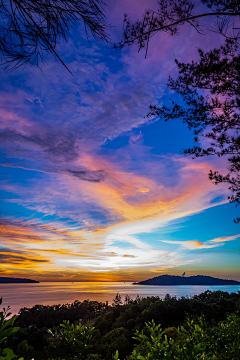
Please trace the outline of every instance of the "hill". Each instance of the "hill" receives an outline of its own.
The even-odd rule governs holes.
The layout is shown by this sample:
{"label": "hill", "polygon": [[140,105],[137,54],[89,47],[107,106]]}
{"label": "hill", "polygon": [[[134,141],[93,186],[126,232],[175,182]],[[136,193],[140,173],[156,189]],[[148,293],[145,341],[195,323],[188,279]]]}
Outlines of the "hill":
{"label": "hill", "polygon": [[39,283],[39,281],[29,279],[21,278],[4,277],[0,277],[0,284],[3,283]]}
{"label": "hill", "polygon": [[156,285],[169,286],[174,285],[172,286],[183,285],[239,285],[240,287],[240,283],[239,281],[231,280],[225,280],[209,276],[201,275],[186,277],[170,275],[162,275],[147,280],[138,282],[133,284],[146,285]]}

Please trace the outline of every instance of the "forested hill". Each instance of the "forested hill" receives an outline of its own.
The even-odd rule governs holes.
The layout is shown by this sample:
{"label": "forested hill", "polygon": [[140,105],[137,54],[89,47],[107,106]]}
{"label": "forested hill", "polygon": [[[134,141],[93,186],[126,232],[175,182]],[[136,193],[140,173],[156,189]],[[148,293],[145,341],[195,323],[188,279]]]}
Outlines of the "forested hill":
{"label": "forested hill", "polygon": [[225,280],[208,276],[200,275],[187,277],[168,275],[162,275],[143,281],[138,282],[140,283],[135,283],[133,284],[148,285],[158,285],[167,286],[174,285],[172,286],[181,285],[240,285],[240,281],[230,280]]}
{"label": "forested hill", "polygon": [[4,277],[0,277],[0,283],[39,283],[39,281],[29,279],[21,278]]}

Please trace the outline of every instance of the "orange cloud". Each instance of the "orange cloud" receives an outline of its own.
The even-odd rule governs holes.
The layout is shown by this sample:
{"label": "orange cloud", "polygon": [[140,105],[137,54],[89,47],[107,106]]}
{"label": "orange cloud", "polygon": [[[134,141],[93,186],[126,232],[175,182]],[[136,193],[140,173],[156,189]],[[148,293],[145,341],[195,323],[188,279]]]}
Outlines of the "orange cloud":
{"label": "orange cloud", "polygon": [[[15,251],[33,252],[33,256],[46,261],[38,264],[37,269],[44,274],[52,273],[53,266],[56,273],[63,271],[71,275],[81,271],[99,272],[104,271],[116,271],[126,269],[161,269],[171,268],[188,263],[178,253],[154,248],[148,242],[137,239],[140,232],[149,233],[165,225],[168,221],[181,218],[203,210],[210,206],[209,201],[218,194],[219,188],[213,187],[206,177],[209,167],[207,163],[193,163],[188,159],[171,159],[181,164],[176,185],[168,187],[155,180],[131,172],[123,171],[121,167],[103,157],[85,155],[81,158],[81,164],[94,171],[100,169],[107,169],[107,176],[104,182],[98,183],[83,182],[68,175],[60,175],[42,185],[42,181],[38,185],[38,191],[33,191],[30,198],[23,200],[23,205],[32,208],[34,204],[38,204],[35,209],[47,213],[56,199],[60,198],[70,209],[57,215],[64,217],[74,216],[81,221],[82,217],[76,210],[81,202],[94,205],[99,211],[106,212],[110,223],[98,225],[88,219],[84,219],[82,226],[65,224],[56,221],[50,224],[34,220],[29,221],[13,220],[4,223],[1,234],[2,244],[8,244]],[[190,249],[220,246],[212,243],[204,244],[198,241],[174,242]],[[9,260],[10,270],[12,266],[21,270],[21,264]],[[124,245],[120,246],[119,242],[128,244],[127,252]],[[40,187],[44,185],[44,192]]]}
{"label": "orange cloud", "polygon": [[218,243],[230,241],[238,239],[240,236],[240,234],[236,234],[238,235],[229,236],[221,237],[210,240],[209,242],[215,243],[216,242]]}
{"label": "orange cloud", "polygon": [[143,188],[138,190],[140,191],[138,192],[146,193],[150,191],[150,189],[148,188]]}
{"label": "orange cloud", "polygon": [[201,248],[201,249],[203,248],[207,249],[212,248],[219,246],[218,244],[213,245],[209,245],[200,241],[195,240],[185,241],[177,241],[165,240],[161,240],[162,242],[172,244],[181,245],[181,246],[186,248],[190,250],[193,250]]}
{"label": "orange cloud", "polygon": [[[181,160],[182,166],[179,172],[180,177],[178,185],[174,188],[168,188],[148,178],[131,173],[122,171],[119,167],[104,158],[96,157],[92,157],[88,154],[84,154],[83,158],[87,166],[94,170],[101,168],[107,169],[108,176],[105,181],[99,184],[73,182],[69,180],[75,191],[81,191],[89,202],[94,202],[102,208],[106,209],[120,218],[131,221],[141,220],[152,217],[163,217],[170,213],[179,211],[184,205],[191,204],[189,207],[191,214],[195,208],[195,212],[199,211],[209,206],[209,197],[207,201],[204,195],[209,195],[209,192],[214,193],[216,190],[208,180],[207,175],[210,166],[206,163],[193,164],[191,160],[187,159]],[[196,209],[196,197],[198,200],[198,208]],[[194,182],[191,180],[194,173]],[[143,198],[139,193],[143,193]],[[194,206],[191,205],[195,202]]]}
{"label": "orange cloud", "polygon": [[165,240],[161,240],[162,242],[172,244],[180,245],[188,249],[193,250],[200,248],[212,248],[224,245],[225,242],[235,240],[240,237],[240,234],[237,234],[237,235],[221,237],[206,241],[207,242],[196,241],[198,240],[182,241],[177,241]]}

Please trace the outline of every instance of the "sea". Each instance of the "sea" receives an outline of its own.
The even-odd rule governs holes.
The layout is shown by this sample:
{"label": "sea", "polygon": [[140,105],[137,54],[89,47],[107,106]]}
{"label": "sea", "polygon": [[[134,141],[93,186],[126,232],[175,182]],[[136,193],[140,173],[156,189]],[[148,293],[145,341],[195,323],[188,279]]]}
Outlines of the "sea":
{"label": "sea", "polygon": [[0,296],[3,300],[0,310],[4,307],[10,306],[10,310],[12,314],[18,314],[20,309],[24,307],[29,308],[37,304],[47,305],[64,304],[69,304],[77,300],[81,301],[86,300],[105,302],[111,304],[117,293],[121,295],[123,302],[126,295],[128,295],[134,300],[138,295],[143,298],[151,296],[157,296],[162,299],[168,294],[177,298],[186,297],[192,297],[201,293],[207,290],[214,291],[220,290],[228,293],[240,291],[240,286],[237,285],[233,286],[229,285],[223,286],[162,286],[136,285],[128,282],[40,282],[42,283],[22,284],[0,284]]}

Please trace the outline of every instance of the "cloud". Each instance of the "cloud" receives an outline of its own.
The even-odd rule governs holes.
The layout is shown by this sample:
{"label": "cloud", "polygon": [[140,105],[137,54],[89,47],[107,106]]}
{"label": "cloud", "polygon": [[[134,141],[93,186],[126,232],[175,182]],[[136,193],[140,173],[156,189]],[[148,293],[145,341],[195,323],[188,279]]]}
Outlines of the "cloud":
{"label": "cloud", "polygon": [[95,182],[99,182],[105,180],[107,173],[103,170],[91,171],[87,170],[83,171],[84,170],[78,171],[68,170],[67,172],[80,179],[83,180]]}
{"label": "cloud", "polygon": [[[101,179],[102,173],[96,169],[107,168],[107,175],[102,182],[92,181],[81,183],[75,180],[76,176],[48,176],[36,179],[26,194],[25,186],[2,184],[3,190],[15,193],[18,197],[7,200],[50,215],[55,213],[60,217],[68,217],[74,221],[87,222],[93,226],[98,227],[124,222],[151,221],[155,219],[160,222],[189,215],[217,204],[211,204],[211,199],[215,198],[224,188],[212,186],[207,177],[209,165],[204,162],[195,163],[190,159],[179,160],[174,157],[166,159],[158,159],[154,162],[142,163],[144,169],[149,176],[139,175],[134,172],[124,170],[130,163],[122,159],[121,166],[115,162],[111,161],[105,156],[82,154],[82,160],[93,173],[97,172],[97,179],[92,176],[91,180]],[[162,184],[162,177],[154,179],[154,168],[158,173],[158,165],[163,172],[170,162],[179,164],[176,173],[177,181],[173,184]],[[150,170],[152,179],[149,177]],[[143,229],[140,223],[139,227]]]}
{"label": "cloud", "polygon": [[[167,36],[167,41],[162,41],[161,50],[158,46],[150,51],[146,60],[134,50],[115,53],[111,49],[104,48],[93,42],[91,49],[86,41],[76,36],[61,47],[60,52],[61,56],[74,73],[74,78],[57,62],[48,59],[48,68],[42,71],[30,69],[25,70],[21,68],[9,76],[2,73],[4,86],[0,94],[0,137],[2,146],[8,157],[18,158],[18,166],[38,171],[62,173],[68,172],[82,180],[101,182],[105,179],[105,169],[96,169],[100,173],[93,174],[90,169],[81,163],[82,153],[95,152],[108,140],[114,139],[123,133],[131,130],[149,122],[145,116],[151,103],[165,94],[165,83],[169,74],[175,66],[171,46],[176,47],[172,44],[179,41]],[[108,16],[120,25],[123,19],[123,12],[120,18],[117,4],[109,4],[110,11]],[[141,14],[145,7],[142,2],[136,6],[123,1],[120,7],[123,11],[124,6],[135,13]],[[137,142],[142,135],[141,130],[138,136],[131,136],[131,142]],[[188,46],[180,46],[178,51],[183,52]],[[19,85],[19,78],[24,79]],[[122,30],[119,30],[119,37]]]}
{"label": "cloud", "polygon": [[30,241],[34,242],[38,242],[43,240],[40,233],[35,229],[30,228],[20,220],[13,220],[6,218],[2,218],[0,221],[1,228],[0,229],[0,234],[1,242],[12,243],[22,243]]}
{"label": "cloud", "polygon": [[[102,48],[95,45],[87,51],[84,46],[79,48],[77,44],[71,43],[71,52],[76,55],[77,59],[72,61],[75,77],[71,77],[53,62],[49,62],[49,71],[40,72],[29,69],[24,75],[25,81],[22,90],[14,86],[14,81],[10,81],[4,73],[5,86],[0,95],[0,132],[1,146],[5,148],[7,155],[19,159],[18,166],[24,166],[24,160],[32,163],[25,168],[55,172],[68,172],[81,180],[104,181],[104,169],[97,169],[101,172],[95,174],[81,164],[81,152],[95,151],[109,139],[114,139],[122,133],[148,121],[143,116],[147,111],[152,95],[148,90],[148,85],[137,76],[132,77],[131,82],[127,81],[130,74],[123,76],[122,69],[125,65],[119,57],[119,70],[112,66],[114,58],[110,51],[104,53]],[[12,75],[15,80],[19,76],[18,71]],[[29,101],[29,99],[39,99],[36,101]],[[74,165],[78,159],[78,166]]]}
{"label": "cloud", "polygon": [[142,136],[141,130],[139,134],[134,136],[133,134],[130,138],[130,139],[133,143],[137,142]]}
{"label": "cloud", "polygon": [[17,163],[12,163],[6,162],[4,163],[0,163],[0,166],[15,168],[46,173],[61,173],[67,175],[73,176],[79,179],[80,180],[94,182],[99,182],[104,181],[107,175],[106,171],[102,170],[91,171],[90,169],[87,169],[83,167],[79,166],[72,167],[72,169],[67,169],[68,165],[67,164],[65,169],[63,164],[61,169],[53,165],[50,169],[43,165],[41,169],[37,169],[29,164],[21,162],[21,165]]}
{"label": "cloud", "polygon": [[161,240],[162,242],[170,244],[176,244],[186,248],[190,250],[201,249],[208,249],[220,246],[220,245],[224,245],[223,244],[207,245],[207,244],[200,241],[195,240],[185,241],[177,241],[165,240]]}
{"label": "cloud", "polygon": [[3,264],[12,265],[20,265],[21,267],[30,266],[34,266],[34,263],[38,264],[41,263],[48,263],[49,261],[48,259],[40,258],[39,254],[33,254],[27,251],[23,251],[15,250],[7,248],[1,248],[0,246],[0,259],[2,266]]}
{"label": "cloud", "polygon": [[208,241],[212,243],[218,242],[217,243],[225,242],[223,243],[230,241],[238,239],[240,236],[240,234],[236,234],[238,235],[229,236],[219,237]]}
{"label": "cloud", "polygon": [[[2,224],[2,231],[0,235],[1,243],[6,245],[0,249],[0,256],[3,270],[7,271],[14,270],[29,269],[33,271],[41,271],[46,274],[54,267],[55,271],[69,271],[73,274],[82,269],[88,269],[88,271],[108,271],[124,269],[137,269],[140,262],[142,268],[150,269],[154,267],[162,268],[166,268],[179,265],[187,262],[182,260],[176,252],[171,252],[153,249],[152,246],[132,236],[113,235],[112,229],[106,228],[101,230],[91,231],[83,231],[70,224],[61,225],[55,224],[42,223],[36,220],[26,221],[10,219],[3,219]],[[128,244],[127,248],[116,244],[116,241],[124,241]]]}
{"label": "cloud", "polygon": [[237,235],[221,237],[209,240],[205,242],[197,241],[198,240],[182,241],[162,240],[160,241],[162,242],[170,244],[174,244],[179,245],[186,248],[190,250],[204,249],[208,249],[217,247],[222,246],[228,241],[232,241],[238,239],[240,236],[240,234],[237,234]]}
{"label": "cloud", "polygon": [[[177,156],[150,157],[148,148],[138,144],[139,154],[142,160],[140,169],[131,170],[132,159],[131,144],[126,147],[125,154],[120,157],[118,151],[110,156],[91,152],[81,152],[81,159],[77,159],[71,166],[81,166],[91,171],[87,178],[95,181],[78,181],[78,177],[69,172],[69,164],[65,165],[61,164],[61,172],[43,172],[41,178],[36,178],[31,182],[27,192],[25,185],[8,182],[2,182],[2,189],[16,195],[6,200],[10,203],[16,203],[29,209],[47,215],[53,215],[55,219],[49,223],[42,218],[38,220],[7,219],[2,236],[2,243],[11,245],[12,249],[33,252],[41,258],[49,260],[44,265],[38,264],[38,270],[46,274],[54,267],[56,271],[66,271],[71,275],[87,270],[94,273],[104,271],[118,271],[126,269],[138,271],[139,266],[147,271],[162,270],[193,263],[193,259],[185,259],[182,252],[164,250],[159,246],[152,245],[148,238],[147,233],[153,233],[173,220],[181,219],[194,214],[212,206],[211,201],[222,191],[222,187],[215,187],[208,181],[207,174],[209,166],[207,162],[199,161],[195,162],[187,158],[182,159]],[[174,166],[176,178],[174,182],[165,181],[166,167]],[[192,248],[203,246],[200,242],[186,242],[185,247]],[[218,245],[210,243],[204,245],[210,248]],[[105,178],[101,181],[96,181],[101,176]],[[143,238],[138,235],[143,233],[147,234]],[[103,173],[98,169],[107,169]],[[194,259],[195,263],[202,259]],[[20,264],[15,266],[21,269]]]}

